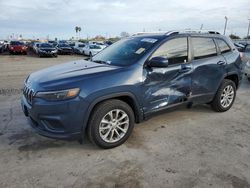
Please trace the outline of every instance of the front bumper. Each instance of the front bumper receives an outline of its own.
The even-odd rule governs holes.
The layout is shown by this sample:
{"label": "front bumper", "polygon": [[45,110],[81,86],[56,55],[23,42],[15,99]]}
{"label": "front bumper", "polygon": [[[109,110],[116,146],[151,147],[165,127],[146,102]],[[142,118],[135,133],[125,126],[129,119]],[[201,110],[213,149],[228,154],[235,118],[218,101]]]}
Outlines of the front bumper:
{"label": "front bumper", "polygon": [[14,49],[12,50],[8,50],[12,53],[27,53],[27,50],[23,49]]}
{"label": "front bumper", "polygon": [[58,54],[56,52],[52,53],[54,52],[41,52],[40,50],[39,55],[42,56],[54,56]]}
{"label": "front bumper", "polygon": [[45,101],[41,99],[34,99],[30,105],[24,96],[22,96],[21,103],[24,114],[29,117],[29,121],[32,128],[39,134],[46,137],[60,139],[79,139],[84,133],[83,125],[85,110],[87,105],[86,103],[77,98],[71,100],[56,102],[51,102]]}
{"label": "front bumper", "polygon": [[58,54],[63,54],[61,55],[66,54],[72,54],[73,52],[73,50],[60,50],[62,49],[58,50]]}

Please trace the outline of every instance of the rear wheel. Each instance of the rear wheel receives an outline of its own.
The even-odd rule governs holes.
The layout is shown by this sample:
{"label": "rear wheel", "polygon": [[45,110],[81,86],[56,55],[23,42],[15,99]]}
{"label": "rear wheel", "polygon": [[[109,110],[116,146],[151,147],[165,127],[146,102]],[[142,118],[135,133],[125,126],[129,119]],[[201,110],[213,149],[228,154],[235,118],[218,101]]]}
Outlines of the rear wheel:
{"label": "rear wheel", "polygon": [[134,115],[133,111],[130,106],[126,103],[122,101],[113,99],[115,100],[110,100],[103,102],[96,107],[93,112],[88,125],[88,135],[91,142],[102,148],[106,149],[116,147],[120,145],[126,141],[130,135],[133,129],[134,125]]}
{"label": "rear wheel", "polygon": [[229,110],[233,104],[236,96],[236,87],[234,82],[230,80],[226,79],[224,80],[223,80],[215,96],[215,97],[212,102],[211,105],[214,110],[218,112],[223,112]]}

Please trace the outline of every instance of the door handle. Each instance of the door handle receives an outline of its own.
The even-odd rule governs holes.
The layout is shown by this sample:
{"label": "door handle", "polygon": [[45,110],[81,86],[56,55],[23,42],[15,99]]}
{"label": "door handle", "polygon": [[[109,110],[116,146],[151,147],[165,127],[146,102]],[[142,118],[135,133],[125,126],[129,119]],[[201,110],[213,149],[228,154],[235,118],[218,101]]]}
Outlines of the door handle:
{"label": "door handle", "polygon": [[218,61],[217,64],[220,65],[225,65],[227,63],[224,61]]}

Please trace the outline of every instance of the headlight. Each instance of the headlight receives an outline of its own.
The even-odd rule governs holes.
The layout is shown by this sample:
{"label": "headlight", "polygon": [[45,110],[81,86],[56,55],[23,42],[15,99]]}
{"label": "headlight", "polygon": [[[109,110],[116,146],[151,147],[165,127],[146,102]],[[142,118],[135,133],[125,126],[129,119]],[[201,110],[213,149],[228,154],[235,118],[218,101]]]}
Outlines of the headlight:
{"label": "headlight", "polygon": [[57,50],[52,50],[54,51],[50,51],[53,53],[57,53]]}
{"label": "headlight", "polygon": [[36,92],[38,93],[34,96],[36,97],[44,99],[49,101],[53,101],[64,100],[76,97],[79,93],[80,89],[79,88],[76,88],[72,89],[57,91],[41,92]]}
{"label": "headlight", "polygon": [[246,64],[246,67],[249,68],[250,68],[250,62],[249,60]]}
{"label": "headlight", "polygon": [[40,50],[40,49],[37,51],[42,52],[46,52],[44,50]]}

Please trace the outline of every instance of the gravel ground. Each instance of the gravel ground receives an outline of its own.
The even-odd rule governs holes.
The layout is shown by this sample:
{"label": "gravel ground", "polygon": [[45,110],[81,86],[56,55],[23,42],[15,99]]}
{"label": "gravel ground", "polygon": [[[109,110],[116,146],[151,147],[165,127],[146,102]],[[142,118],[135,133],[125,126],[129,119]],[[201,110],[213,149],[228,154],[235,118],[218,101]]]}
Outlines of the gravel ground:
{"label": "gravel ground", "polygon": [[246,188],[250,187],[250,118],[249,114],[250,104],[250,83],[244,80],[239,90],[234,106],[226,113],[215,113],[207,105],[196,106],[190,109],[183,108],[154,117],[149,120],[137,125],[128,141],[120,147],[108,150],[102,150],[94,146],[86,139],[82,145],[74,141],[62,141],[45,138],[35,134],[29,126],[26,118],[22,112],[20,104],[21,89],[26,76],[33,71],[56,64],[84,58],[80,56],[60,56],[56,58],[39,58],[32,56],[17,56],[1,55],[0,60],[0,168],[0,187],[101,187],[178,187],[205,187]]}

